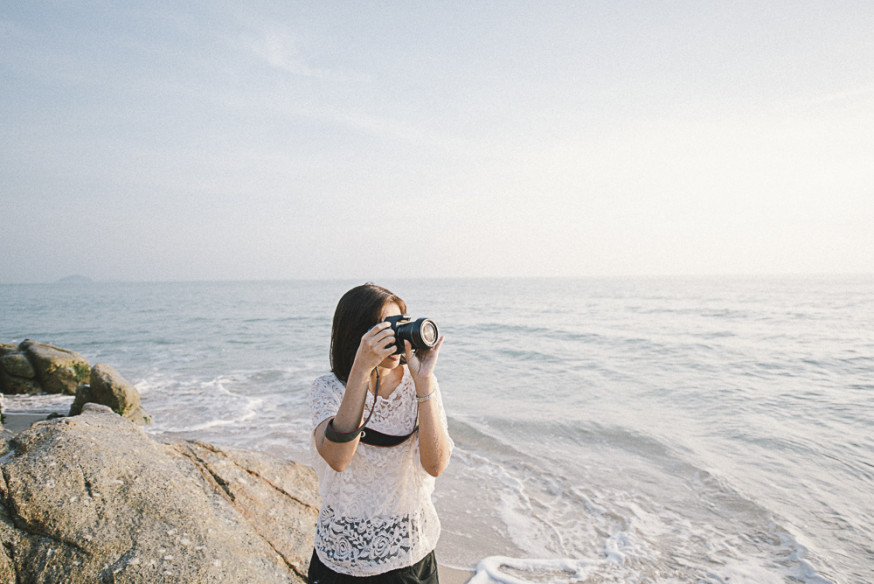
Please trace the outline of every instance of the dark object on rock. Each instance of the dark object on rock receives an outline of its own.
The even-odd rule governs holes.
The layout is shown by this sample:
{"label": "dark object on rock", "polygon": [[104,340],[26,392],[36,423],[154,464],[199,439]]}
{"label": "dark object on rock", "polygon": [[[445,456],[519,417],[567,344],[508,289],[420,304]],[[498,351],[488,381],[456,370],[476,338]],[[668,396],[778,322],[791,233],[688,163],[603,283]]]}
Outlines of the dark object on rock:
{"label": "dark object on rock", "polygon": [[308,467],[254,452],[222,449],[198,442],[154,440],[133,424],[100,405],[87,404],[80,416],[36,423],[10,441],[13,453],[2,466],[0,489],[0,582],[91,584],[99,581],[131,584],[180,583],[248,584],[297,583],[304,582],[319,505],[315,473]]}
{"label": "dark object on rock", "polygon": [[0,344],[0,392],[8,394],[34,394],[42,392],[42,388],[36,377],[36,373],[29,359],[16,345],[8,344]]}
{"label": "dark object on rock", "polygon": [[79,386],[76,390],[76,396],[69,413],[70,416],[79,415],[85,403],[98,403],[109,407],[116,413],[133,421],[140,426],[151,423],[151,418],[141,406],[141,397],[136,388],[125,379],[112,367],[103,363],[98,363],[91,369],[90,378],[90,385]]}
{"label": "dark object on rock", "polygon": [[0,391],[11,394],[20,393],[62,393],[73,394],[78,385],[88,383],[91,368],[87,360],[78,353],[28,339],[17,346],[6,344],[0,345]]}
{"label": "dark object on rock", "polygon": [[10,375],[20,377],[27,379],[35,379],[36,373],[31,363],[25,355],[19,351],[9,351],[0,358],[4,370]]}

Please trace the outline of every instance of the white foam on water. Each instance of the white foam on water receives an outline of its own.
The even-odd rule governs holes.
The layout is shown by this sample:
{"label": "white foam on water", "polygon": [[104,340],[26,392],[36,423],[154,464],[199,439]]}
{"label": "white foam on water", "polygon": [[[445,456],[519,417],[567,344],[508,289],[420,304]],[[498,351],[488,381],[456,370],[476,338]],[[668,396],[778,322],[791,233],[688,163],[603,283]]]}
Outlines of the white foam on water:
{"label": "white foam on water", "polygon": [[[731,488],[729,484],[711,474],[668,458],[660,463],[651,454],[639,458],[644,467],[636,467],[615,452],[588,468],[568,464],[558,469],[554,462],[514,452],[507,445],[491,448],[489,458],[457,445],[449,475],[440,488],[449,487],[448,500],[438,491],[438,508],[448,529],[441,541],[442,550],[457,560],[452,566],[466,570],[476,565],[477,583],[544,584],[575,582],[690,582],[715,583],[796,581],[817,584],[829,583],[807,562],[807,549],[770,513]],[[476,528],[481,536],[469,541],[462,535]],[[471,560],[472,550],[482,554]],[[616,475],[605,481],[605,472]],[[651,483],[652,489],[640,488]]]}
{"label": "white foam on water", "polygon": [[145,429],[155,434],[167,433],[182,438],[194,438],[219,445],[266,451],[277,456],[302,458],[306,456],[309,431],[309,388],[313,375],[308,367],[290,367],[286,369],[236,371],[207,378],[187,378],[156,372],[138,381],[135,385],[142,394],[144,407],[152,416],[154,423]]}
{"label": "white foam on water", "polygon": [[588,580],[600,566],[604,565],[609,560],[531,559],[523,559],[500,556],[491,556],[480,561],[476,568],[475,574],[467,584],[545,584],[555,582],[576,582]]}
{"label": "white foam on water", "polygon": [[811,578],[800,580],[789,571],[753,559],[747,560],[739,559],[726,562],[723,566],[710,570],[691,567],[687,569],[631,565],[619,557],[573,559],[569,558],[546,559],[492,556],[482,559],[476,566],[474,575],[468,584],[574,584],[583,582],[606,584],[685,584],[692,582],[699,584],[781,584],[788,581],[827,584],[832,583],[815,575]]}
{"label": "white foam on water", "polygon": [[19,413],[44,414],[59,413],[65,415],[68,413],[73,401],[74,397],[69,395],[57,394],[19,395],[4,395],[2,397],[2,411],[6,413]]}
{"label": "white foam on water", "polygon": [[220,375],[212,379],[182,381],[170,379],[152,378],[136,384],[143,398],[144,409],[152,416],[154,423],[147,429],[154,433],[181,433],[196,432],[224,427],[243,425],[257,417],[264,401],[262,397],[243,394],[230,388],[239,385],[240,379],[234,375]]}

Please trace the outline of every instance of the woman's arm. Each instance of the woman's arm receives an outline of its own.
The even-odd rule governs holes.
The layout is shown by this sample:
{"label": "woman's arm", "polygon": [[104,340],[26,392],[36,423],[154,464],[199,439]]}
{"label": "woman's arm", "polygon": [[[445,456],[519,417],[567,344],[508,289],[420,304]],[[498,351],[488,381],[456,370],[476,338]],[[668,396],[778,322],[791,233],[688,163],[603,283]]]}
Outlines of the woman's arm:
{"label": "woman's arm", "polygon": [[432,397],[418,403],[419,418],[419,433],[420,461],[426,472],[435,477],[439,476],[447,467],[450,457],[450,441],[441,419],[441,401],[434,393],[439,390],[433,373],[439,351],[443,341],[442,336],[436,345],[430,350],[418,352],[412,356],[409,342],[405,340],[407,359],[416,389],[417,398]]}
{"label": "woman's arm", "polygon": [[315,438],[317,450],[324,460],[337,472],[341,472],[348,467],[357,449],[360,435],[348,442],[333,442],[326,437],[325,430],[328,424],[333,420],[333,429],[339,433],[349,433],[357,429],[362,423],[367,391],[371,373],[385,358],[394,352],[394,334],[388,322],[382,322],[370,329],[362,338],[346,384],[345,392],[336,416],[323,421],[315,430]]}
{"label": "woman's arm", "polygon": [[[443,426],[441,418],[441,400],[435,397],[419,403],[419,435],[420,457],[421,463],[426,472],[435,477],[439,476],[447,467],[450,457],[449,438]],[[432,376],[426,379],[416,382],[416,388],[417,396],[423,396],[430,395],[437,390],[437,384]]]}

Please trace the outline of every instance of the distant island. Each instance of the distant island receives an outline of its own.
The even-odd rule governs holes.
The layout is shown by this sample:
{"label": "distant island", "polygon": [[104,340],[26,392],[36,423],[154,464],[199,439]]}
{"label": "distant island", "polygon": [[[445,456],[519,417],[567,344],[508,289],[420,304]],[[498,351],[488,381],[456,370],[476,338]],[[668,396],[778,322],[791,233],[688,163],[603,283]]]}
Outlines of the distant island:
{"label": "distant island", "polygon": [[71,284],[69,283],[78,284],[93,283],[93,280],[85,276],[77,274],[67,276],[56,281],[58,283]]}

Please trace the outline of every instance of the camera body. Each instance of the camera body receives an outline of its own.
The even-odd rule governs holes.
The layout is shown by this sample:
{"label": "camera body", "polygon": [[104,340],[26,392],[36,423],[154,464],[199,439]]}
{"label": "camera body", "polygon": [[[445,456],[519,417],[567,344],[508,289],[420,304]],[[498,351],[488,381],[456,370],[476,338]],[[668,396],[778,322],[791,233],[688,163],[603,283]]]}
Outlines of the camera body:
{"label": "camera body", "polygon": [[420,318],[414,321],[406,314],[390,316],[384,320],[390,323],[396,338],[396,349],[394,354],[404,354],[404,340],[409,341],[413,350],[424,350],[429,349],[434,346],[439,338],[439,330],[436,324],[433,320],[426,318]]}

